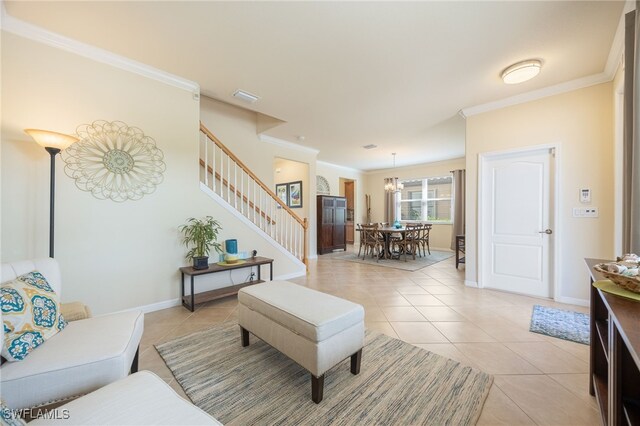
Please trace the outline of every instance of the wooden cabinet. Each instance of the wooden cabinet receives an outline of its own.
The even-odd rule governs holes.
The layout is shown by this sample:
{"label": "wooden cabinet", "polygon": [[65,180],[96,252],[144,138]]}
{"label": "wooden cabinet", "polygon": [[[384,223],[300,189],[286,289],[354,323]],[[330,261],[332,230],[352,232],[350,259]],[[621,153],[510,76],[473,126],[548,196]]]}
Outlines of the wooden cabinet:
{"label": "wooden cabinet", "polygon": [[[590,394],[596,396],[604,425],[640,425],[640,303],[599,290],[591,285],[590,318]],[[605,278],[592,268],[597,264],[607,261],[596,259],[585,259],[591,271],[591,282]]]}
{"label": "wooden cabinet", "polygon": [[319,195],[317,199],[317,250],[318,254],[325,254],[337,249],[341,249],[346,250],[346,199],[342,197],[327,196]]}

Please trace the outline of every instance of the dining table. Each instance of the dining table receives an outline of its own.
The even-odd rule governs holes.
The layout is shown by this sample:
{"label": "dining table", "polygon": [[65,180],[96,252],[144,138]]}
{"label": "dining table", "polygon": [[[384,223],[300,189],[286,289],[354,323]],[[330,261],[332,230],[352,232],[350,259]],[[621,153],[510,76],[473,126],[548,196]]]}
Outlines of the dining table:
{"label": "dining table", "polygon": [[[378,227],[378,231],[383,235],[384,243],[384,251],[378,256],[381,258],[386,258],[393,259],[393,253],[391,249],[391,242],[393,234],[399,234],[400,239],[404,239],[407,230],[405,225],[399,228],[392,226],[387,225],[387,226]],[[432,225],[431,223],[420,223],[431,229]],[[399,258],[399,255],[395,258]]]}

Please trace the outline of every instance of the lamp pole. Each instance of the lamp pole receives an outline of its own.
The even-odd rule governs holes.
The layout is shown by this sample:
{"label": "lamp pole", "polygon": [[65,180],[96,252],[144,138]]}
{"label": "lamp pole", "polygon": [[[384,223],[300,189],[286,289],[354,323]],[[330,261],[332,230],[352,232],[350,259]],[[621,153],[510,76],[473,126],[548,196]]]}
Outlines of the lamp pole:
{"label": "lamp pole", "polygon": [[54,224],[55,202],[55,156],[62,151],[61,149],[52,147],[45,147],[45,149],[50,155],[50,218],[49,229],[50,233],[49,240],[49,257],[54,258]]}
{"label": "lamp pole", "polygon": [[36,143],[44,148],[50,154],[50,217],[49,230],[50,234],[49,239],[49,257],[54,258],[54,231],[55,199],[55,156],[63,150],[79,140],[77,137],[51,131],[36,129],[24,129],[25,133],[32,137]]}

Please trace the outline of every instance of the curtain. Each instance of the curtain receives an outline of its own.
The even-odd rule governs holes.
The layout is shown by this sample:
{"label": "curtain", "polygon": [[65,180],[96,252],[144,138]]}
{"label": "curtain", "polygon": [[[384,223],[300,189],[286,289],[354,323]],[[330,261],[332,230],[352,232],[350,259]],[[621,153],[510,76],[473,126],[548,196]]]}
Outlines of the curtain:
{"label": "curtain", "polygon": [[466,173],[464,169],[460,170],[455,170],[451,172],[453,177],[452,188],[453,218],[453,223],[451,239],[451,250],[456,250],[456,235],[465,235],[465,181]]}
{"label": "curtain", "polygon": [[384,221],[389,223],[391,226],[395,221],[400,219],[397,215],[397,204],[399,201],[400,194],[396,191],[389,191],[385,190],[385,216]]}
{"label": "curtain", "polygon": [[623,179],[623,253],[640,253],[640,19],[639,15],[640,1],[636,1],[636,10],[628,13],[625,18],[625,62],[624,115]]}

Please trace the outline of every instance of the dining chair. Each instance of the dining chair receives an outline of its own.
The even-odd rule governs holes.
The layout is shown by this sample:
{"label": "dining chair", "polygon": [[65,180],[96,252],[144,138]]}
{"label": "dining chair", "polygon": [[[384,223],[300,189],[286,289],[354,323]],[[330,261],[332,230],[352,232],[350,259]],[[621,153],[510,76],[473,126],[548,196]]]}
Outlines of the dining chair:
{"label": "dining chair", "polygon": [[430,253],[430,249],[429,240],[430,232],[432,225],[430,224],[423,224],[421,229],[419,233],[418,241],[418,245],[422,250],[423,255],[426,256],[426,252]]}
{"label": "dining chair", "polygon": [[360,256],[362,248],[363,248],[364,244],[364,235],[362,231],[362,225],[360,224],[356,224],[356,230],[359,236],[359,248],[358,257]]}
{"label": "dining chair", "polygon": [[365,242],[363,244],[365,248],[363,255],[363,261],[365,258],[368,250],[370,250],[372,257],[376,257],[376,261],[379,261],[379,258],[384,249],[384,242],[378,230],[378,224],[374,224],[372,225],[361,225],[362,229],[362,238]]}
{"label": "dining chair", "polygon": [[406,263],[407,259],[407,255],[410,253],[415,261],[415,256],[419,246],[419,232],[422,225],[418,224],[406,224],[405,229],[404,238],[398,241],[394,242],[402,251]]}

